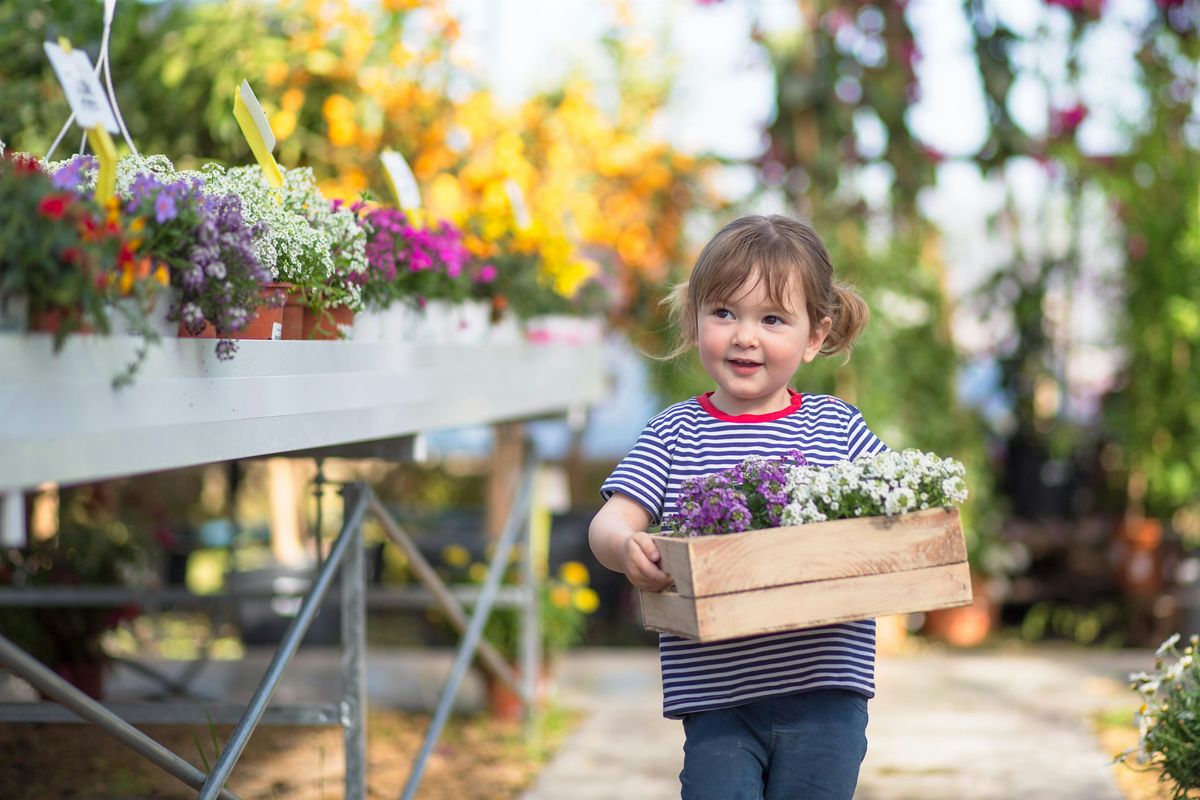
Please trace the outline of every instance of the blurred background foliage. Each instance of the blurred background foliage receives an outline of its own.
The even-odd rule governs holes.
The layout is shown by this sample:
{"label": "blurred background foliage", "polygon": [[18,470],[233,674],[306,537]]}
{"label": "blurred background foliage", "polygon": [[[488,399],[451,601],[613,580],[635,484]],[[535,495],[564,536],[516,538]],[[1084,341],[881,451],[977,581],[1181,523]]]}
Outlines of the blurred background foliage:
{"label": "blurred background foliage", "polygon": [[[430,212],[466,226],[476,250],[498,259],[536,255],[561,286],[602,285],[613,299],[602,311],[647,354],[666,352],[671,336],[658,301],[688,270],[699,246],[724,221],[745,210],[786,209],[813,219],[840,271],[867,299],[873,318],[850,363],[829,359],[802,376],[805,391],[835,393],[860,407],[878,434],[893,447],[918,446],[962,459],[974,477],[967,516],[977,568],[993,575],[1021,572],[1040,554],[1072,547],[1071,534],[1044,522],[1100,517],[1110,521],[1100,548],[1145,515],[1166,522],[1168,539],[1187,552],[1200,542],[1200,127],[1196,111],[1200,13],[1198,0],[1146,0],[1119,22],[1137,69],[1129,80],[1146,113],[1116,122],[1121,146],[1101,154],[1082,145],[1080,131],[1088,118],[1085,48],[1118,10],[1101,1],[1046,0],[1032,6],[1037,22],[1019,30],[1008,24],[1001,0],[964,0],[961,6],[987,121],[975,151],[945,156],[913,133],[913,105],[922,97],[921,50],[909,4],[843,0],[798,1],[799,26],[786,32],[757,25],[746,48],[770,60],[777,106],[765,127],[763,152],[751,161],[757,186],[734,206],[712,189],[711,175],[726,159],[683,153],[654,134],[672,91],[670,76],[654,72],[645,39],[629,36],[622,2],[604,39],[617,87],[603,94],[576,74],[514,106],[501,105],[454,53],[460,22],[441,2],[280,0],[276,2],[122,2],[113,28],[112,61],[122,108],[141,148],[190,166],[200,159],[242,163],[250,157],[229,113],[233,89],[244,76],[255,86],[281,142],[276,152],[283,165],[312,165],[331,195],[386,194],[376,156],[389,146],[409,158]],[[43,154],[67,113],[39,42],[62,34],[97,54],[102,4],[46,0],[10,0],[0,7],[0,135],[14,148]],[[999,198],[985,232],[1000,261],[980,285],[955,292],[955,269],[926,201],[949,167],[969,167]],[[653,387],[664,403],[710,388],[694,359],[649,366]],[[1106,339],[1084,346],[1074,331],[1075,300],[1086,288],[1105,298]],[[1018,121],[1015,92],[1034,84],[1046,100],[1041,126]],[[1111,379],[1078,374],[1096,346],[1116,366]],[[1101,592],[1115,590],[1112,559],[1098,559],[1088,574]],[[962,331],[967,324],[1001,330],[987,346],[966,346]],[[968,377],[995,372],[982,400],[966,388]],[[1025,604],[1045,617],[1056,597],[1033,593]],[[1032,209],[1020,199],[1030,175],[1036,175],[1038,201]],[[757,3],[724,0],[756,15]]]}

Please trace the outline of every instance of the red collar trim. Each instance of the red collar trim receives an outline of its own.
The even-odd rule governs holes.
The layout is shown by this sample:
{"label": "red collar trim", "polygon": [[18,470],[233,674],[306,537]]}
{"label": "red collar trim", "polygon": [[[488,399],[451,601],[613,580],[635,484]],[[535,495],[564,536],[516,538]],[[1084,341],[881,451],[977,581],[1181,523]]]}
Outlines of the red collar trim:
{"label": "red collar trim", "polygon": [[750,423],[765,422],[783,418],[797,411],[802,405],[802,394],[789,388],[788,390],[791,398],[789,405],[783,409],[765,414],[752,414],[730,415],[717,408],[711,401],[712,392],[707,392],[696,397],[697,402],[709,415],[721,421],[739,423]]}

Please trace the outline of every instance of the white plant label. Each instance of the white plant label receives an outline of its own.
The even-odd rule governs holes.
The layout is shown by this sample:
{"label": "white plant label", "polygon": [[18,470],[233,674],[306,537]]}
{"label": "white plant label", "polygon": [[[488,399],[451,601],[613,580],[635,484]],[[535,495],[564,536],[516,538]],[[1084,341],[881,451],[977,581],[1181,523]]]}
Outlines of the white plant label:
{"label": "white plant label", "polygon": [[112,133],[120,132],[105,93],[101,87],[87,53],[81,49],[73,48],[68,52],[55,43],[44,42],[43,46],[79,126],[85,130],[99,126]]}

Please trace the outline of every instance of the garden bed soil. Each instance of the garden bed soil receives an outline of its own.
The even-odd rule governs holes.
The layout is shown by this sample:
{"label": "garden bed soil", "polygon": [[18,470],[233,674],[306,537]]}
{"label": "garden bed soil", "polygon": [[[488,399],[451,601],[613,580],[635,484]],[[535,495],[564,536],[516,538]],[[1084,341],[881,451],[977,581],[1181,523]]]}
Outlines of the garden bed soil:
{"label": "garden bed soil", "polygon": [[[0,797],[10,800],[44,800],[142,798],[157,800],[195,797],[195,792],[92,726],[61,724],[0,723]],[[545,715],[534,743],[526,744],[518,724],[501,722],[486,716],[452,718],[429,759],[418,796],[424,800],[489,800],[517,797],[528,786],[578,720],[576,713],[552,709]],[[286,798],[290,800],[330,800],[343,796],[343,749],[341,728],[262,727],[254,733],[227,786],[244,798]],[[430,721],[429,716],[388,711],[371,711],[368,717],[368,798],[394,798],[400,794]],[[214,762],[213,730],[206,726],[143,726],[145,732],[199,768]],[[215,726],[216,736],[224,743],[233,726]]]}

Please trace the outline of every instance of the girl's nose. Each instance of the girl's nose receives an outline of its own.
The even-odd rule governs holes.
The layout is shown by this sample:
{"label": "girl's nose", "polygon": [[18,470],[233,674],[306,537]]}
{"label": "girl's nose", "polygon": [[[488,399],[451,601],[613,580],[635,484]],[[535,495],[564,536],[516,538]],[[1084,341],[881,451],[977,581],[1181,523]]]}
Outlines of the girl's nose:
{"label": "girl's nose", "polygon": [[745,347],[752,347],[756,345],[756,337],[753,325],[745,322],[740,322],[735,326],[733,334],[733,343],[738,346]]}

